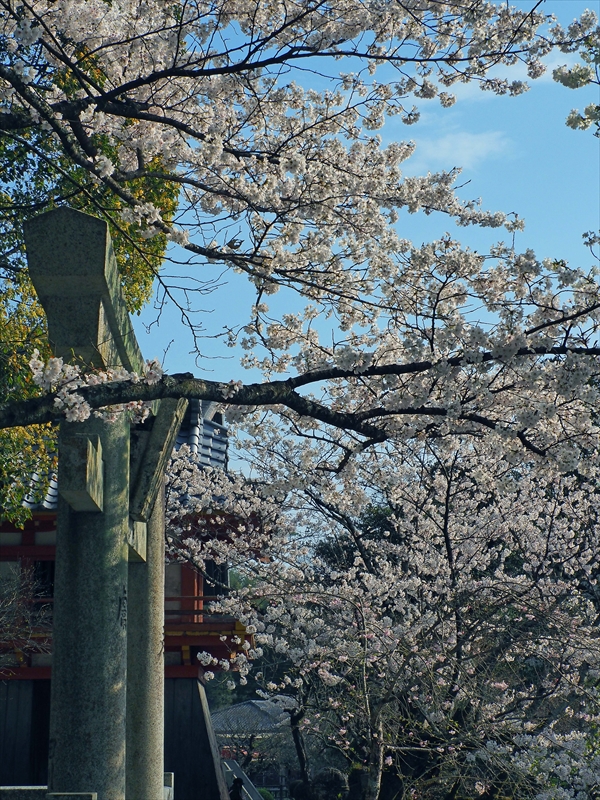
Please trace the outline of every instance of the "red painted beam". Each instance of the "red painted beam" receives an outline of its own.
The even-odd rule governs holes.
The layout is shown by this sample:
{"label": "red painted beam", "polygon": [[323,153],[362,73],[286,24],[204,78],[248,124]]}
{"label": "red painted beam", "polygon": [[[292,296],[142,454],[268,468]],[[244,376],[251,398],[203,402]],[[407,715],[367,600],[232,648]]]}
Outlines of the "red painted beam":
{"label": "red painted beam", "polygon": [[0,548],[0,560],[10,560],[22,558],[29,558],[35,560],[55,560],[55,553],[56,549],[55,545],[2,545]]}
{"label": "red painted beam", "polygon": [[192,664],[190,665],[169,665],[165,667],[165,678],[198,678],[199,672],[198,665]]}
{"label": "red painted beam", "polygon": [[13,669],[9,668],[4,668],[0,670],[0,680],[27,680],[50,679],[51,675],[51,667],[46,666],[44,667],[17,667]]}

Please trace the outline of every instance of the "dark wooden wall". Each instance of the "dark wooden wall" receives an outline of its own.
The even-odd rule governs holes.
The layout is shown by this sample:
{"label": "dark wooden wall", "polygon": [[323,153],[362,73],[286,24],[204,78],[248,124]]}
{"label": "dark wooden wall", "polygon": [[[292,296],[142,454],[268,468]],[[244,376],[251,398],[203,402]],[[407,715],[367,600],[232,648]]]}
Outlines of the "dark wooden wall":
{"label": "dark wooden wall", "polygon": [[223,796],[220,792],[215,773],[214,759],[207,730],[204,722],[197,680],[193,678],[165,679],[165,771],[175,773],[175,800],[219,800]]}
{"label": "dark wooden wall", "polygon": [[[11,680],[0,682],[0,785],[47,785],[47,772],[50,695],[50,680]],[[165,771],[175,772],[175,796],[177,800],[219,800],[220,794],[215,779],[209,739],[204,725],[200,699],[196,679],[165,679]]]}
{"label": "dark wooden wall", "polygon": [[47,776],[50,694],[50,680],[11,680],[0,682],[0,785],[47,785]]}

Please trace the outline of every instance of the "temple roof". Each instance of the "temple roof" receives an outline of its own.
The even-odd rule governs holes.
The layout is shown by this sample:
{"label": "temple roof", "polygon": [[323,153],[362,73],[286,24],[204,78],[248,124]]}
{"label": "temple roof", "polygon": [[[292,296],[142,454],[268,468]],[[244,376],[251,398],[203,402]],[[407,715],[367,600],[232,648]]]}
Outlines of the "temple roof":
{"label": "temple roof", "polygon": [[202,465],[226,469],[227,465],[227,430],[223,423],[222,415],[217,409],[217,404],[209,401],[191,400],[176,441],[176,450],[184,444],[189,446],[191,453],[197,457],[197,461]]}
{"label": "temple roof", "polygon": [[214,731],[221,736],[241,736],[251,734],[263,734],[274,733],[284,726],[289,725],[290,715],[285,710],[286,704],[275,702],[271,700],[251,700],[233,705],[216,711],[211,714]]}

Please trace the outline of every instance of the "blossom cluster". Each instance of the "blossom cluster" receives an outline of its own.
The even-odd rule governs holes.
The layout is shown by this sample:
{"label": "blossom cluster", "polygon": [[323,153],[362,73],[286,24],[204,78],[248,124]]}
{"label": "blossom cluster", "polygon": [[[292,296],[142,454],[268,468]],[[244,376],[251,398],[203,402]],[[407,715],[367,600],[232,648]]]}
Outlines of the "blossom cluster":
{"label": "blossom cluster", "polygon": [[[588,86],[600,85],[600,27],[595,19],[596,25],[585,38],[584,43],[579,53],[584,63],[577,63],[570,67],[563,65],[556,68],[553,72],[553,79],[570,89],[577,89]],[[582,113],[575,109],[571,111],[566,120],[566,125],[574,129],[587,130],[592,124],[596,126],[595,136],[600,135],[600,104],[596,101],[587,105]],[[591,12],[586,12],[585,16],[591,18]]]}
{"label": "blossom cluster", "polygon": [[[40,359],[39,352],[36,348],[29,363],[34,383],[44,390],[55,394],[54,405],[57,412],[71,422],[82,422],[89,418],[92,413],[90,405],[78,391],[82,388],[108,383],[128,382],[137,383],[141,382],[152,385],[160,381],[164,372],[159,362],[155,359],[146,362],[145,370],[142,376],[120,367],[84,373],[78,365],[65,364],[62,357],[51,357],[47,363]],[[150,404],[138,400],[125,404],[115,405],[94,410],[95,415],[110,421],[123,412],[129,412],[136,421],[143,421],[150,413]]]}

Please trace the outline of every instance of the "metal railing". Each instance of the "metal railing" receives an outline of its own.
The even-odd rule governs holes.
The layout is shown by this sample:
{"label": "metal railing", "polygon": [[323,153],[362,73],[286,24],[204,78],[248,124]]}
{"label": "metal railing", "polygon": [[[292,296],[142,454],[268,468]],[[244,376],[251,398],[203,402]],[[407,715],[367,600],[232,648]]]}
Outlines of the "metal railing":
{"label": "metal railing", "polygon": [[240,778],[244,781],[242,793],[244,800],[263,800],[261,795],[241,768],[237,761],[228,759],[222,761],[227,784],[230,786],[234,778]]}

